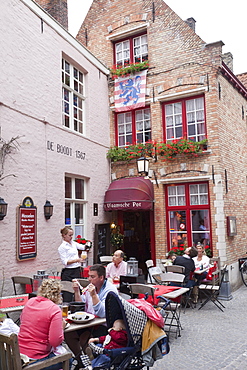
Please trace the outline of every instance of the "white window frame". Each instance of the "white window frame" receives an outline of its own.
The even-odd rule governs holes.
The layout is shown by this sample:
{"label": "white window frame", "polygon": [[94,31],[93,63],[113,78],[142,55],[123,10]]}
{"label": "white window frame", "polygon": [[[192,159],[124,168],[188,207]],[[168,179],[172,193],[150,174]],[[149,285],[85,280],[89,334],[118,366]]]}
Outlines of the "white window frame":
{"label": "white window frame", "polygon": [[[205,105],[205,97],[202,95],[186,98],[176,99],[175,101],[171,101],[164,103],[164,114],[165,124],[164,129],[165,137],[167,142],[180,139],[184,137],[188,139],[193,141],[198,142],[206,138],[206,128]],[[191,108],[188,107],[191,105]]]}
{"label": "white window frame", "polygon": [[[70,226],[73,228],[74,232],[74,236],[75,238],[78,234],[85,238],[86,223],[87,215],[87,182],[85,178],[79,176],[73,175],[65,174],[64,183],[65,185],[65,179],[66,177],[71,179],[71,198],[66,198],[65,196],[65,211],[66,209],[66,204],[70,204],[70,222],[66,221],[66,212],[65,215],[65,222],[66,226]],[[75,181],[76,179],[83,180],[84,182],[84,198],[82,199],[77,199],[76,197],[75,186]],[[82,222],[76,223],[76,204],[78,204],[82,205],[83,209],[83,217]]]}
{"label": "white window frame", "polygon": [[144,34],[136,36],[132,35],[115,43],[114,51],[115,55],[114,56],[115,64],[117,68],[123,67],[132,63],[136,63],[143,62],[148,60],[148,41],[146,32]]}
{"label": "white window frame", "polygon": [[135,63],[142,62],[146,60],[147,60],[148,53],[148,49],[147,34],[133,38],[133,58]]}
{"label": "white window frame", "polygon": [[[135,145],[139,143],[145,144],[151,140],[152,136],[151,113],[150,107],[148,105],[147,107],[135,110],[119,113],[118,112],[116,116],[117,134],[117,147],[124,147],[128,145]],[[151,136],[146,140],[145,137],[147,136]],[[139,114],[139,120],[137,117]],[[121,122],[119,121],[122,117]],[[122,143],[119,142],[122,141]]]}
{"label": "white window frame", "polygon": [[85,112],[85,76],[83,72],[78,68],[64,58],[62,58],[62,106],[63,126],[68,128],[81,134],[85,135],[85,118],[84,120]]}

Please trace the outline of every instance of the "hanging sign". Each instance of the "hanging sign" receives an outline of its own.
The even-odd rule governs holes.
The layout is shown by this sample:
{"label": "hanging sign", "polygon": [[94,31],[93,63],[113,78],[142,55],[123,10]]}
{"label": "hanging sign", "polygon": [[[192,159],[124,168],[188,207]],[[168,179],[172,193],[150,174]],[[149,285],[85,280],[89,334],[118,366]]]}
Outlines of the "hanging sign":
{"label": "hanging sign", "polygon": [[23,201],[22,205],[18,207],[18,230],[17,253],[17,259],[20,261],[35,258],[37,254],[37,208],[34,204],[32,199],[30,197],[26,197]]}

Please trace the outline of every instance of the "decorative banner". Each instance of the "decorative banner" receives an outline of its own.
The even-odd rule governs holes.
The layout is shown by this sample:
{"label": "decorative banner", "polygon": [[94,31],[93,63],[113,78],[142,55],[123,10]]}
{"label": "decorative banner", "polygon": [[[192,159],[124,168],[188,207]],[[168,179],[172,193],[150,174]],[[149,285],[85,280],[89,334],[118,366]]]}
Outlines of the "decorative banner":
{"label": "decorative banner", "polygon": [[143,70],[138,73],[124,77],[119,78],[115,80],[115,111],[120,112],[127,111],[143,107],[145,107],[146,78],[147,70]]}
{"label": "decorative banner", "polygon": [[30,197],[26,197],[23,201],[23,205],[19,206],[18,215],[18,239],[17,254],[17,258],[19,261],[28,259],[35,258],[37,254],[37,209],[35,205],[34,207],[33,201]]}

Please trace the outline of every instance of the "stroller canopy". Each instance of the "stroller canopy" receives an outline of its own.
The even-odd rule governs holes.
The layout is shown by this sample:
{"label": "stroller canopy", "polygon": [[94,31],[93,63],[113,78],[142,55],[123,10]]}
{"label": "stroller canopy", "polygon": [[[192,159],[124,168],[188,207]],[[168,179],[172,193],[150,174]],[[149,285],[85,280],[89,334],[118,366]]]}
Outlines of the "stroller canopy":
{"label": "stroller canopy", "polygon": [[145,326],[147,322],[147,318],[146,314],[136,307],[113,292],[109,292],[106,298],[106,320],[108,328],[112,327],[115,320],[119,319],[123,320],[125,324],[128,337],[128,346],[132,346],[132,345],[137,343],[138,339],[141,337]]}

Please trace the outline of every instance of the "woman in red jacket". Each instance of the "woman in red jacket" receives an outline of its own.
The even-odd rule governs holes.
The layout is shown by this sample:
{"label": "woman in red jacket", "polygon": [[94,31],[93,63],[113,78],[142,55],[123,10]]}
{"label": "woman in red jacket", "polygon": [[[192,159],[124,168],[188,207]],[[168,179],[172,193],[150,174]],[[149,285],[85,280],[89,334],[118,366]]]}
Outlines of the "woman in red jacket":
{"label": "woman in red jacket", "polygon": [[[66,322],[62,317],[62,312],[58,305],[61,301],[61,283],[57,280],[49,279],[45,279],[39,288],[37,297],[29,299],[24,308],[21,315],[21,323],[18,338],[20,350],[20,353],[28,356],[31,360],[35,360],[33,363],[42,361],[51,357],[56,356],[52,351],[52,347],[56,347],[60,345],[65,337],[63,333],[66,323]],[[45,369],[56,370],[63,368],[61,363],[47,368]]]}

